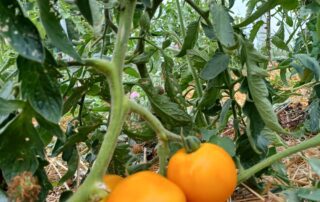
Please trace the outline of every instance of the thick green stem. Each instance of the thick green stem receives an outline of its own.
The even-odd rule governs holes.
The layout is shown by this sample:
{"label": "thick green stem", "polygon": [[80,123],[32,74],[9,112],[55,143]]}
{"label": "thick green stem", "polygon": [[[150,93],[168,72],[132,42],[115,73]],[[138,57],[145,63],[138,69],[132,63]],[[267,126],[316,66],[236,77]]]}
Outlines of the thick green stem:
{"label": "thick green stem", "polygon": [[116,69],[109,69],[105,65],[106,69],[102,69],[102,61],[95,61],[91,60],[90,62],[92,65],[97,64],[99,65],[94,66],[97,70],[101,71],[107,75],[110,87],[111,101],[112,107],[109,127],[96,160],[94,163],[90,173],[84,182],[79,188],[69,201],[72,202],[84,201],[88,201],[92,200],[92,195],[97,195],[96,197],[102,196],[102,192],[103,190],[101,184],[102,177],[105,173],[106,169],[110,163],[113,153],[115,149],[118,136],[120,134],[123,123],[127,110],[127,103],[124,102],[123,95],[121,80],[116,72]]}
{"label": "thick green stem", "polygon": [[119,24],[117,35],[117,39],[115,45],[112,61],[114,64],[118,69],[118,73],[121,75],[127,48],[127,44],[130,36],[131,31],[131,27],[133,15],[135,8],[136,0],[122,0],[123,4],[119,5],[122,12],[122,15],[120,15]]}
{"label": "thick green stem", "polygon": [[122,82],[122,71],[127,47],[127,43],[130,35],[131,26],[136,0],[126,0],[122,1],[118,34],[115,45],[112,63],[106,61],[90,59],[85,61],[86,65],[91,66],[106,76],[108,80],[111,97],[111,106],[110,121],[108,129],[101,146],[100,150],[89,174],[84,182],[77,191],[68,201],[72,202],[87,201],[94,201],[106,195],[102,181],[103,176],[112,158],[116,145],[118,137],[121,131],[124,120],[128,110],[128,106],[127,99],[124,99],[124,92]]}
{"label": "thick green stem", "polygon": [[157,147],[158,153],[157,151],[159,158],[159,172],[162,176],[166,176],[166,169],[168,158],[169,153],[168,142],[164,141],[159,141],[158,148]]}
{"label": "thick green stem", "polygon": [[269,157],[257,164],[239,173],[238,178],[238,184],[247,180],[255,174],[263,169],[284,158],[293,154],[312,147],[319,146],[320,144],[320,136],[319,134],[314,137],[297,145],[290,147],[283,151]]}
{"label": "thick green stem", "polygon": [[[196,69],[193,67],[189,58],[187,54],[187,63],[190,71],[195,82],[196,88],[196,90],[198,97],[202,97],[203,94],[202,91],[201,83],[198,75],[197,74]],[[180,23],[180,27],[182,35],[185,39],[186,33],[184,22],[182,11],[180,4],[180,0],[176,0],[176,1],[178,12],[179,19]]]}

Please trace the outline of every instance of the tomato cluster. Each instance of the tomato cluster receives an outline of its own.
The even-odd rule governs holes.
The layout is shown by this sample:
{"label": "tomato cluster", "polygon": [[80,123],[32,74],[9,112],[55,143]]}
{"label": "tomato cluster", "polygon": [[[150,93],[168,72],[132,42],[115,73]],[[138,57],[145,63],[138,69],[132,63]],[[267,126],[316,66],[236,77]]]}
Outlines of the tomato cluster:
{"label": "tomato cluster", "polygon": [[111,176],[105,177],[104,181],[112,192],[104,202],[130,202],[128,201],[140,202],[224,202],[230,197],[236,187],[237,179],[237,172],[236,167],[232,159],[226,151],[220,147],[216,145],[208,143],[204,143],[195,151],[191,153],[187,153],[184,148],[175,153],[169,161],[167,172],[167,178],[149,171],[142,171],[123,179],[119,177]]}

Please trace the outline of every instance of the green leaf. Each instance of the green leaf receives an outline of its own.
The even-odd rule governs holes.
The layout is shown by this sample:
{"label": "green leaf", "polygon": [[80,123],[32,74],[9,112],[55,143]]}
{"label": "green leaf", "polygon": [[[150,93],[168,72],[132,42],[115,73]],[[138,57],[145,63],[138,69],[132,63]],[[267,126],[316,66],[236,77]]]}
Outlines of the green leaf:
{"label": "green leaf", "polygon": [[72,107],[76,106],[81,97],[87,92],[88,88],[88,86],[81,86],[73,89],[72,93],[65,102],[63,106],[63,114],[67,113]]}
{"label": "green leaf", "polygon": [[264,21],[262,20],[258,20],[260,21],[256,22],[250,32],[249,40],[253,42],[257,34],[260,29],[264,24]]}
{"label": "green leaf", "polygon": [[231,19],[229,14],[225,7],[219,4],[214,3],[210,3],[210,12],[212,17],[215,34],[218,39],[221,43],[223,45],[227,47],[233,47],[237,44],[234,37],[234,33],[233,29],[231,25]]}
{"label": "green leaf", "polygon": [[280,26],[278,30],[274,35],[275,36],[276,36],[283,41],[284,41],[285,37],[284,25],[283,21],[281,24],[280,22]]}
{"label": "green leaf", "polygon": [[125,170],[127,163],[131,157],[130,154],[130,147],[128,144],[124,143],[120,144],[118,144],[114,152],[113,158],[112,159],[108,168],[109,173],[113,173],[119,175],[125,175]]}
{"label": "green leaf", "polygon": [[130,175],[131,175],[138,172],[142,171],[149,170],[152,165],[151,163],[147,162],[148,163],[135,164],[128,166],[127,171]]}
{"label": "green leaf", "polygon": [[277,36],[273,36],[271,40],[272,43],[278,48],[283,50],[290,51],[289,48],[286,43]]}
{"label": "green leaf", "polygon": [[191,122],[191,118],[185,111],[180,108],[178,104],[175,103],[170,101],[170,98],[164,95],[150,96],[149,94],[148,97],[155,112],[163,121],[172,125],[173,126],[182,126],[186,124],[190,124]]}
{"label": "green leaf", "polygon": [[97,129],[100,125],[101,124],[97,124],[95,125],[78,127],[78,133],[70,136],[64,144],[60,147],[56,149],[52,152],[52,156],[56,156],[62,152],[66,151],[67,149],[71,149],[77,144],[75,143],[83,142],[88,138],[88,134],[92,132]]}
{"label": "green leaf", "polygon": [[299,5],[299,0],[278,0],[280,4],[283,8],[284,9],[288,11],[288,10],[292,10],[296,9]]}
{"label": "green leaf", "polygon": [[64,133],[61,129],[59,125],[60,124],[50,122],[45,119],[40,115],[37,113],[36,112],[35,117],[36,119],[39,124],[40,129],[41,127],[42,132],[47,132],[44,134],[49,135],[53,135],[59,138],[59,140],[64,141],[65,141],[65,137]]}
{"label": "green leaf", "polygon": [[290,190],[286,190],[283,192],[286,197],[286,200],[292,202],[301,202],[299,199],[295,190],[289,189]]}
{"label": "green leaf", "polygon": [[211,130],[204,129],[200,129],[200,132],[202,136],[203,140],[207,141],[205,142],[209,141],[212,136],[217,136],[218,134],[218,130],[215,129]]}
{"label": "green leaf", "polygon": [[40,15],[42,23],[50,40],[51,40],[51,43],[62,51],[79,61],[81,61],[81,59],[77,52],[74,50],[73,45],[69,40],[60,25],[60,20],[57,16],[59,15],[56,10],[55,10],[53,5],[50,5],[50,1],[48,0],[37,0],[40,10]]}
{"label": "green leaf", "polygon": [[[237,139],[236,146],[237,144],[237,148],[236,152],[237,156],[241,156],[240,157],[241,164],[245,169],[251,167],[265,158],[266,154],[258,154],[253,150],[251,145],[246,135],[242,135]],[[251,155],[248,155],[249,154]]]}
{"label": "green leaf", "polygon": [[203,23],[201,23],[203,29],[205,34],[208,38],[212,40],[216,39],[215,33],[213,27],[211,26],[209,26]]}
{"label": "green leaf", "polygon": [[285,85],[288,85],[286,74],[287,70],[286,68],[282,68],[281,70],[280,68],[280,77],[282,81]]}
{"label": "green leaf", "polygon": [[313,88],[313,92],[314,91],[317,98],[320,98],[320,84],[316,84]]}
{"label": "green leaf", "polygon": [[123,126],[123,132],[131,138],[135,140],[146,141],[154,139],[157,137],[155,132],[154,131],[148,124],[146,121],[139,122],[131,121],[126,121]]}
{"label": "green leaf", "polygon": [[304,66],[304,67],[309,69],[314,73],[315,77],[316,80],[319,81],[320,73],[320,67],[319,63],[315,58],[310,56],[306,54],[298,54],[294,55],[294,58]]}
{"label": "green leaf", "polygon": [[18,115],[14,120],[7,124],[5,128],[0,131],[0,167],[7,182],[10,181],[11,178],[24,171],[29,171],[33,173],[38,169],[39,164],[37,156],[44,158],[44,146],[37,132],[33,126],[31,122],[31,118],[28,111],[26,111]]}
{"label": "green leaf", "polygon": [[221,53],[216,53],[205,66],[201,72],[200,75],[201,78],[205,80],[210,80],[215,78],[221,73],[228,68],[229,60],[230,60],[228,55]]}
{"label": "green leaf", "polygon": [[72,152],[70,155],[70,158],[67,160],[68,170],[65,174],[59,181],[59,185],[60,185],[66,181],[66,180],[70,179],[74,175],[78,168],[79,159],[79,155],[77,149],[73,147]]}
{"label": "green leaf", "polygon": [[198,38],[199,30],[199,21],[195,21],[193,22],[192,22],[187,26],[186,35],[184,39],[184,42],[182,48],[178,54],[177,53],[176,57],[182,57],[187,54],[187,50],[193,49],[196,44]]}
{"label": "green leaf", "polygon": [[288,26],[292,27],[293,25],[293,20],[291,16],[287,15],[286,14],[286,18],[285,21]]}
{"label": "green leaf", "polygon": [[258,19],[267,12],[271,10],[278,5],[278,1],[280,0],[269,0],[257,8],[255,12],[251,14],[255,6],[259,1],[256,0],[252,1],[252,0],[248,2],[254,2],[254,4],[252,7],[251,13],[249,10],[249,14],[247,11],[248,16],[244,21],[234,26],[236,28],[244,27],[252,23],[256,20]]}
{"label": "green leaf", "polygon": [[92,16],[90,1],[92,0],[75,0],[75,2],[77,5],[81,13],[90,24],[93,25],[93,14]]}
{"label": "green leaf", "polygon": [[316,158],[310,158],[309,157],[308,162],[310,165],[313,171],[319,176],[320,176],[320,159]]}
{"label": "green leaf", "polygon": [[235,0],[229,0],[229,8],[228,6],[229,9],[232,8],[235,2]]}
{"label": "green leaf", "polygon": [[22,57],[18,57],[17,61],[17,65],[19,70],[19,78],[21,81],[21,91],[24,98],[28,100],[28,101],[35,111],[41,115],[45,119],[54,123],[58,123],[62,114],[62,98],[59,87],[56,80],[51,78],[46,72],[49,71],[39,63],[26,59]]}
{"label": "green leaf", "polygon": [[318,99],[316,99],[310,104],[308,112],[310,119],[309,117],[310,123],[310,131],[312,132],[316,132],[320,130],[320,100]]}
{"label": "green leaf", "polygon": [[308,189],[310,190],[304,189],[300,189],[297,194],[299,198],[315,201],[318,201],[320,198],[320,189]]}
{"label": "green leaf", "polygon": [[73,191],[69,190],[62,192],[59,199],[59,202],[67,202],[69,198],[73,195]]}
{"label": "green leaf", "polygon": [[0,0],[0,25],[1,29],[0,34],[19,54],[27,58],[41,63],[44,61],[45,57],[44,49],[39,33],[37,29],[34,25],[28,18],[24,16],[23,11],[16,0]]}
{"label": "green leaf", "polygon": [[48,193],[53,187],[47,176],[46,171],[44,168],[44,167],[49,165],[49,163],[47,161],[39,159],[39,167],[36,172],[35,175],[38,179],[41,187],[41,191],[39,195],[37,196],[39,197],[38,200],[41,201],[45,201],[47,198]]}
{"label": "green leaf", "polygon": [[212,143],[216,144],[222,147],[225,151],[229,153],[229,155],[233,157],[236,153],[235,152],[236,148],[234,143],[230,138],[226,137],[220,137],[216,135],[215,135],[210,138],[209,142]]}
{"label": "green leaf", "polygon": [[320,13],[317,14],[316,30],[318,40],[320,40]]}
{"label": "green leaf", "polygon": [[148,63],[150,59],[155,52],[156,51],[155,49],[151,49],[151,50],[143,52],[143,53],[138,55],[133,58],[132,57],[131,63],[138,64],[136,65],[140,64],[143,64]]}
{"label": "green leaf", "polygon": [[248,117],[246,134],[253,150],[258,154],[260,154],[261,150],[265,153],[267,152],[269,144],[268,140],[264,137],[263,138],[262,133],[261,133],[265,126],[265,125],[255,106],[252,102],[246,102],[244,108],[244,112]]}
{"label": "green leaf", "polygon": [[170,39],[166,39],[164,42],[163,40],[162,47],[163,50],[167,48],[171,45],[171,40]]}
{"label": "green leaf", "polygon": [[214,108],[220,108],[219,99],[220,94],[222,87],[224,84],[224,76],[223,74],[219,74],[215,79],[211,80],[209,80],[206,88],[204,92],[204,94],[201,98],[199,102],[198,109],[202,110],[210,110]]}
{"label": "green leaf", "polygon": [[131,76],[136,78],[140,78],[140,75],[139,74],[134,68],[130,67],[125,67],[123,70],[125,73]]}
{"label": "green leaf", "polygon": [[162,121],[166,123],[170,124],[173,126],[181,126],[192,123],[191,122],[191,118],[185,111],[181,109],[179,105],[171,101],[169,97],[165,95],[159,95],[152,91],[153,87],[150,87],[150,81],[146,79],[140,79],[139,85],[146,93],[153,109],[157,116],[159,116]]}
{"label": "green leaf", "polygon": [[7,100],[0,97],[0,115],[7,115],[12,112],[23,108],[25,104],[23,101],[17,100]]}
{"label": "green leaf", "polygon": [[164,78],[165,82],[165,91],[168,96],[171,100],[172,101],[180,105],[182,107],[180,108],[185,108],[187,104],[186,103],[185,99],[183,96],[181,88],[178,81],[174,75],[173,72],[174,67],[174,63],[173,59],[163,53],[164,62],[161,64],[162,70],[162,74]]}
{"label": "green leaf", "polygon": [[232,104],[232,99],[228,99],[224,104],[221,111],[219,118],[219,130],[221,130],[225,128],[227,124],[228,120],[228,117],[230,116],[227,115],[230,108],[231,108]]}
{"label": "green leaf", "polygon": [[150,28],[150,17],[148,13],[146,12],[145,12],[141,15],[139,23],[140,25],[141,30],[149,30]]}
{"label": "green leaf", "polygon": [[247,79],[250,92],[255,105],[260,116],[267,127],[277,132],[283,133],[287,133],[280,125],[277,118],[276,114],[274,113],[272,105],[268,98],[269,94],[267,86],[265,82],[264,77],[268,75],[268,74],[265,70],[258,66],[258,62],[264,61],[262,57],[257,55],[257,53],[252,44],[246,43],[246,52],[247,56],[246,60],[247,70]]}

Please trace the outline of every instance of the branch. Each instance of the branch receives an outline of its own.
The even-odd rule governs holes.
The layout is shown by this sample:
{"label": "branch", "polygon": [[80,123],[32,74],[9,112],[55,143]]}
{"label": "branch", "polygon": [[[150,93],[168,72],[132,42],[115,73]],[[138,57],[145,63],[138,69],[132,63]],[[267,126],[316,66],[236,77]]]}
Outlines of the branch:
{"label": "branch", "polygon": [[281,159],[306,149],[320,145],[320,134],[317,134],[316,136],[312,138],[297,145],[290,147],[285,150],[281,152],[271,156],[251,167],[239,173],[238,178],[238,184],[239,184],[247,180],[258,172],[267,167],[271,165],[277,161],[281,160]]}
{"label": "branch", "polygon": [[127,47],[127,43],[130,35],[132,20],[136,2],[135,0],[125,0],[121,6],[119,28],[114,50],[112,62],[102,60],[92,59],[85,60],[85,65],[91,66],[102,73],[107,77],[109,85],[111,97],[111,106],[110,123],[98,154],[89,174],[82,185],[79,188],[75,194],[68,200],[69,202],[92,201],[100,200],[107,195],[104,184],[102,180],[104,174],[109,165],[116,147],[119,134],[120,134],[125,117],[127,115],[128,107],[127,99],[124,99],[124,93],[121,76]]}
{"label": "branch", "polygon": [[103,74],[107,77],[110,77],[113,71],[114,73],[115,69],[115,65],[111,62],[105,60],[99,59],[87,59],[85,60],[84,61],[84,65],[93,67],[94,69]]}
{"label": "branch", "polygon": [[131,31],[131,27],[133,15],[135,8],[135,0],[127,0],[123,2],[127,3],[124,5],[120,5],[121,13],[119,20],[119,24],[117,36],[114,49],[112,61],[118,69],[118,72],[117,72],[120,76],[121,78],[122,72],[127,46]]}

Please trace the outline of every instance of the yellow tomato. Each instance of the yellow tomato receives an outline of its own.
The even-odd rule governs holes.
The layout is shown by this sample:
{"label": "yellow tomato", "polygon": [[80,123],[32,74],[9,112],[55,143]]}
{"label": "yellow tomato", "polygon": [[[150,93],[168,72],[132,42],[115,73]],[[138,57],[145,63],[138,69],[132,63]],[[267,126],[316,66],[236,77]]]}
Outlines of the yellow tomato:
{"label": "yellow tomato", "polygon": [[107,187],[108,192],[109,191],[112,191],[123,179],[124,178],[118,175],[108,174],[104,176],[103,179],[104,182]]}
{"label": "yellow tomato", "polygon": [[203,143],[199,149],[191,153],[186,153],[184,149],[179,150],[176,154],[173,155],[169,162],[168,166],[167,175],[168,179],[178,185],[185,193],[188,202],[225,202],[232,194],[236,187],[237,181],[237,172],[236,167],[232,159],[226,151],[220,147],[216,145],[208,143]]}
{"label": "yellow tomato", "polygon": [[132,175],[124,179],[110,194],[106,202],[186,202],[185,196],[181,189],[176,185],[168,180],[164,177],[155,173],[148,171],[143,171]]}

